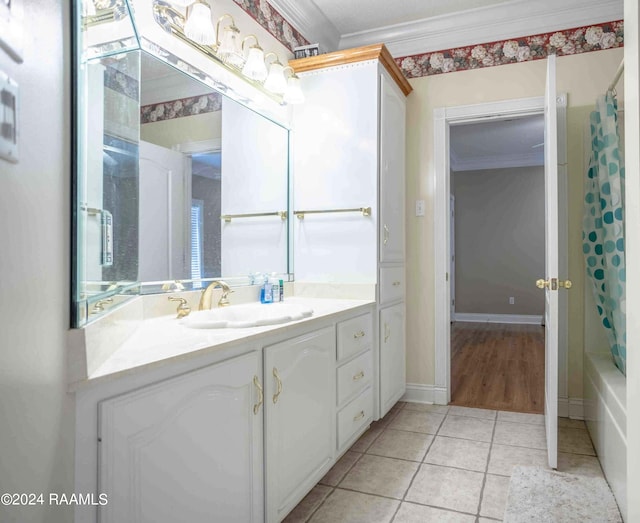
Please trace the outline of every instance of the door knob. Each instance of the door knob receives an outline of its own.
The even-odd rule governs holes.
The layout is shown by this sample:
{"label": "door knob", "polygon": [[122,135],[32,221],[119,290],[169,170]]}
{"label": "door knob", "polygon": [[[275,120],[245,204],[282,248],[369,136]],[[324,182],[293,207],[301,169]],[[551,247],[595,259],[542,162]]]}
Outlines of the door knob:
{"label": "door knob", "polygon": [[539,279],[536,282],[536,286],[541,289],[548,288],[550,284],[549,280]]}
{"label": "door knob", "polygon": [[548,288],[552,290],[556,290],[560,287],[563,287],[568,290],[573,286],[571,280],[560,280],[553,278],[549,280],[539,279],[536,282],[536,286],[541,289]]}

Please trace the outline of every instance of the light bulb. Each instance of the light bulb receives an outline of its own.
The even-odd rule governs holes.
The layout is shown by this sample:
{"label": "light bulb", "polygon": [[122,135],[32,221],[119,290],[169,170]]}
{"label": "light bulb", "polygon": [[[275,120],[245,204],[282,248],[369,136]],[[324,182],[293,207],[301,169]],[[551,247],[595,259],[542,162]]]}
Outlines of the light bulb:
{"label": "light bulb", "polygon": [[198,44],[209,45],[216,43],[215,30],[211,18],[211,8],[206,4],[199,2],[190,7],[188,17],[184,27],[184,32],[187,37]]}
{"label": "light bulb", "polygon": [[276,61],[271,64],[267,78],[263,86],[268,90],[276,94],[283,94],[287,88],[287,81],[284,75],[284,68],[280,62]]}
{"label": "light bulb", "polygon": [[195,0],[168,0],[170,4],[175,5],[173,6],[185,8],[194,3]]}
{"label": "light bulb", "polygon": [[250,48],[246,62],[242,70],[242,74],[251,79],[260,82],[264,81],[268,74],[264,59],[264,51],[257,45]]}
{"label": "light bulb", "polygon": [[284,95],[283,99],[285,103],[292,104],[299,104],[304,102],[305,98],[301,87],[300,78],[294,74],[288,78],[287,85]]}
{"label": "light bulb", "polygon": [[238,68],[242,67],[244,60],[240,47],[239,30],[235,25],[231,25],[224,28],[222,37],[217,54],[224,62]]}

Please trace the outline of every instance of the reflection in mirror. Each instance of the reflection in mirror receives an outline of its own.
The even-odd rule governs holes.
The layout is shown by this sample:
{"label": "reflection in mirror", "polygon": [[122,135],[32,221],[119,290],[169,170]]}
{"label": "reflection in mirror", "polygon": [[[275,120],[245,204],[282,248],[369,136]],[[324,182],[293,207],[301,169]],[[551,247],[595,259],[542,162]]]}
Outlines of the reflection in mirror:
{"label": "reflection in mirror", "polygon": [[144,51],[132,51],[87,62],[82,74],[84,102],[79,112],[78,193],[76,298],[78,327],[113,305],[101,303],[110,296],[116,301],[141,292],[162,292],[163,282],[178,280],[187,288],[200,288],[208,279],[221,278],[237,283],[249,283],[248,276],[254,272],[288,274],[288,131]]}

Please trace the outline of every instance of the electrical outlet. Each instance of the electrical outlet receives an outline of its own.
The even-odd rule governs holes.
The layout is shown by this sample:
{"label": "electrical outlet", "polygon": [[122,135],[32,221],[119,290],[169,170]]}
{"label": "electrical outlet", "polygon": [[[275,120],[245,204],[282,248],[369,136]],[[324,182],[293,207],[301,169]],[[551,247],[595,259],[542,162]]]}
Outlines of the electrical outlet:
{"label": "electrical outlet", "polygon": [[425,216],[425,201],[423,200],[416,200],[415,209],[415,214],[418,218],[419,217]]}
{"label": "electrical outlet", "polygon": [[515,303],[515,298],[513,297],[509,297],[509,303],[510,305],[514,305]]}

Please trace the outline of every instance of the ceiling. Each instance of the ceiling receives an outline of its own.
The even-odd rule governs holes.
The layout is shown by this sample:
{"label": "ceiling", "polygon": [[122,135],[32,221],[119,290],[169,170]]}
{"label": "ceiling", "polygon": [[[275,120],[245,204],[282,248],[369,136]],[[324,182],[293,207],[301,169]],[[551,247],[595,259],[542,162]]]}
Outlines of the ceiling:
{"label": "ceiling", "polygon": [[312,43],[320,43],[321,53],[384,42],[394,58],[543,33],[623,19],[623,0],[403,0],[399,1],[379,0],[269,0],[270,4]]}
{"label": "ceiling", "polygon": [[471,171],[488,169],[539,166],[544,165],[544,115],[535,115],[525,117],[452,126],[450,130],[450,154],[451,170],[456,171]]}
{"label": "ceiling", "polygon": [[492,5],[513,2],[513,0],[403,0],[399,2],[390,2],[386,0],[367,0],[365,9],[363,2],[338,0],[312,0],[315,4],[333,24],[341,35],[376,29],[381,27],[451,14]]}

